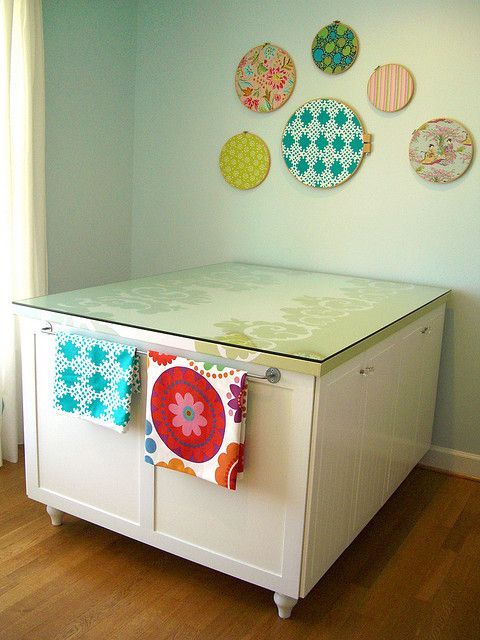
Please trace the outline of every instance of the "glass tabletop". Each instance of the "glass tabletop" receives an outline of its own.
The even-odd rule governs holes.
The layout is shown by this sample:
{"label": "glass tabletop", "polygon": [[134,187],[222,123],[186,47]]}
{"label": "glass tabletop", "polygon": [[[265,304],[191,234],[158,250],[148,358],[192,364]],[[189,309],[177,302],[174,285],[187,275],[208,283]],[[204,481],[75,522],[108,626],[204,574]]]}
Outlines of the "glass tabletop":
{"label": "glass tabletop", "polygon": [[444,288],[238,263],[222,263],[105,285],[18,301],[17,305],[109,322],[236,347],[318,362],[322,362],[449,292]]}

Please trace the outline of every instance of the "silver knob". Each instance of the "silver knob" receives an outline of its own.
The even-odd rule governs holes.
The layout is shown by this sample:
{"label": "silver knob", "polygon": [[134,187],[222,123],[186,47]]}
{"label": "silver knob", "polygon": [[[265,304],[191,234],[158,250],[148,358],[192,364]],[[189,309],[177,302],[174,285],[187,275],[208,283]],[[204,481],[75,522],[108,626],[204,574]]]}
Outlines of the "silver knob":
{"label": "silver knob", "polygon": [[265,373],[265,377],[271,384],[275,384],[279,382],[281,378],[281,374],[279,370],[279,369],[271,367],[267,369]]}
{"label": "silver knob", "polygon": [[372,366],[367,366],[367,367],[360,369],[359,373],[364,376],[366,376],[370,373],[374,371],[374,367]]}

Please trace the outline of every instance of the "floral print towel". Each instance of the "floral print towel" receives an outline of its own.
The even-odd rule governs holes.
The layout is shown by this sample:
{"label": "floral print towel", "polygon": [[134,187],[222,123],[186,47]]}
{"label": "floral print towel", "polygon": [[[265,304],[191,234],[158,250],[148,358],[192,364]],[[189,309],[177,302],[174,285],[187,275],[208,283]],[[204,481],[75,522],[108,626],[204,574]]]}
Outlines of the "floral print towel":
{"label": "floral print towel", "polygon": [[135,347],[115,342],[100,340],[84,336],[60,332],[55,334],[56,341],[54,394],[54,407],[57,411],[70,414],[121,432],[126,431],[130,416],[130,409],[132,392],[138,392],[140,387],[139,363]]}
{"label": "floral print towel", "polygon": [[247,393],[247,377],[246,372],[204,362],[198,362],[180,357],[150,351],[148,357],[148,376],[146,417],[145,462],[199,477],[232,490],[236,489],[237,476],[243,471],[243,457]]}

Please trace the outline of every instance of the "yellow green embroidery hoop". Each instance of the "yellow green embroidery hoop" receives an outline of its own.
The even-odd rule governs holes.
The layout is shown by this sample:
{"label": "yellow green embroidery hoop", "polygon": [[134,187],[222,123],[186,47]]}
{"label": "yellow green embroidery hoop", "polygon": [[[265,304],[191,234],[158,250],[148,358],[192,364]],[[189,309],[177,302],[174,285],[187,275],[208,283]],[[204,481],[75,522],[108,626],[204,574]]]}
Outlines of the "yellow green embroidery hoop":
{"label": "yellow green embroidery hoop", "polygon": [[237,189],[248,190],[259,186],[267,177],[270,167],[270,154],[266,143],[257,135],[245,131],[231,137],[222,147],[219,160],[220,170],[226,182]]}

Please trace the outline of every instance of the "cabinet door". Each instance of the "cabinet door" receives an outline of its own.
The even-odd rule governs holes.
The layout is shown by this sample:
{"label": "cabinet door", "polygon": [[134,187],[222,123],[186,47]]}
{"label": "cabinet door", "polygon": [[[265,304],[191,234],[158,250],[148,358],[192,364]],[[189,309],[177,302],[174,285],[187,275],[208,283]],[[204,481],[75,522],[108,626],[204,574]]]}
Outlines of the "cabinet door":
{"label": "cabinet door", "polygon": [[216,558],[216,568],[297,598],[299,588],[313,397],[313,377],[282,371],[282,379],[276,384],[255,380],[250,380],[246,434],[245,473],[234,492],[205,481],[166,469],[154,468],[154,511],[152,540],[161,547],[205,564],[207,556]]}
{"label": "cabinet door", "polygon": [[395,426],[391,454],[391,461],[387,493],[388,497],[405,478],[416,463],[416,433],[421,393],[422,370],[424,337],[420,330],[420,325],[416,322],[413,327],[409,327],[400,340],[401,353],[399,386],[395,420]]}
{"label": "cabinet door", "polygon": [[[25,415],[31,414],[31,419],[25,419],[25,443],[27,464],[28,496],[69,511],[68,507],[54,501],[59,497],[92,510],[99,516],[101,525],[108,526],[112,516],[116,517],[130,532],[140,528],[141,494],[140,482],[144,445],[142,408],[139,399],[135,396],[132,409],[132,424],[126,433],[120,434],[112,430],[54,410],[53,405],[54,357],[54,341],[51,336],[39,333],[34,335],[26,334],[22,346],[24,353],[30,348],[34,369],[27,385],[27,371],[25,365],[24,390]],[[88,517],[84,512],[77,514],[83,517]]]}
{"label": "cabinet door", "polygon": [[438,375],[440,361],[444,319],[444,313],[442,311],[426,319],[420,331],[423,338],[423,362],[421,390],[416,439],[416,460],[420,459],[429,449],[431,444],[432,428],[435,410]]}
{"label": "cabinet door", "polygon": [[309,524],[304,579],[304,593],[308,592],[320,577],[351,541],[351,534],[355,509],[356,487],[360,457],[360,447],[365,405],[365,391],[367,380],[359,372],[364,364],[364,356],[362,355],[349,361],[321,378],[317,392],[318,420],[314,449],[314,456],[311,462],[310,498],[307,519]]}
{"label": "cabinet door", "polygon": [[433,311],[406,328],[400,335],[401,354],[399,387],[395,421],[395,428],[392,451],[387,496],[394,491],[428,449],[431,441],[431,433],[436,397],[436,389],[443,327],[444,307]]}
{"label": "cabinet door", "polygon": [[357,534],[367,523],[384,503],[388,477],[390,452],[394,427],[395,405],[398,387],[398,379],[400,356],[400,345],[391,337],[371,349],[363,374],[366,379],[365,415],[361,440],[360,462],[356,490],[357,494],[353,527],[353,535]]}

